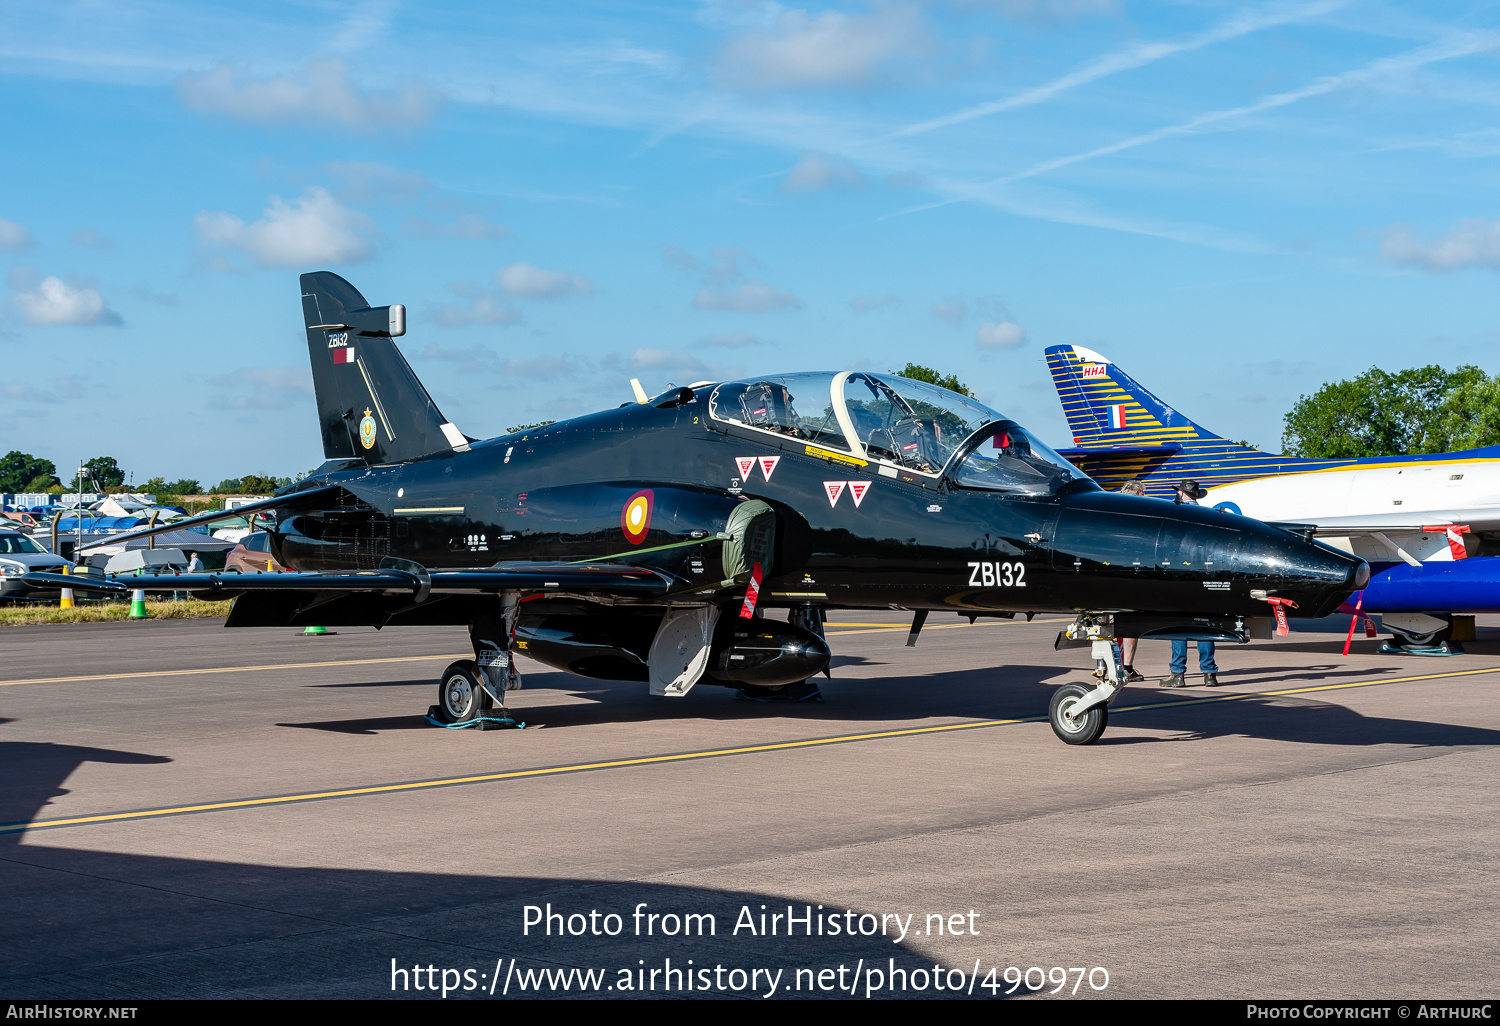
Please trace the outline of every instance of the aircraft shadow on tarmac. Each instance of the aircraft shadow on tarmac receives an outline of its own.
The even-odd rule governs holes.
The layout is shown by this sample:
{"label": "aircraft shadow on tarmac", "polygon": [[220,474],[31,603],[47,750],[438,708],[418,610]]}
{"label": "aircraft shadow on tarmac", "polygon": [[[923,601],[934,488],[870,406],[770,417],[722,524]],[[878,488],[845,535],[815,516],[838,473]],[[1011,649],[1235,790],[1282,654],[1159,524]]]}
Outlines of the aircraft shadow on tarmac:
{"label": "aircraft shadow on tarmac", "polygon": [[[509,996],[580,997],[574,967],[603,970],[598,996],[616,996],[621,970],[658,969],[655,994],[664,995],[666,958],[674,969],[705,970],[731,990],[708,992],[732,997],[750,969],[784,969],[779,985],[802,997],[838,997],[803,976],[796,992],[797,967],[816,970],[865,967],[905,970],[906,998],[953,996],[932,986],[933,960],[915,950],[926,911],[912,908],[852,911],[869,935],[786,936],[784,917],[775,936],[760,936],[760,913],[819,912],[817,898],[649,883],[488,875],[475,866],[467,873],[426,873],[273,866],[64,848],[65,830],[0,835],[0,858],[7,885],[0,889],[0,989],[9,1000],[221,997],[433,997],[430,990],[403,989],[400,975],[393,995],[391,966],[472,969],[479,986],[448,993],[447,998],[485,997],[499,958],[516,970],[566,970],[573,982],[568,990],[527,990],[512,976]],[[89,761],[138,767],[172,761],[163,756],[66,745],[0,741],[4,822],[29,822],[41,815],[77,767]],[[598,929],[616,929],[618,935],[557,935],[522,934],[523,907],[548,905],[565,916],[599,910]],[[676,915],[677,936],[663,936],[659,919],[651,936],[633,936],[633,913],[640,902],[644,914]],[[916,913],[905,941],[878,932],[878,912]],[[687,914],[714,916],[713,934],[683,936],[679,925]],[[747,906],[758,933],[732,932]],[[706,996],[699,976],[691,993],[673,989],[670,996]],[[205,836],[213,832],[213,820],[196,818]],[[848,923],[842,906],[822,909]],[[267,862],[279,857],[268,834]]]}
{"label": "aircraft shadow on tarmac", "polygon": [[[558,672],[529,674],[524,698],[513,700],[513,715],[535,728],[560,729],[598,724],[671,721],[726,722],[772,718],[800,722],[811,737],[925,721],[1017,719],[1044,715],[1054,687],[1069,680],[1089,681],[1086,671],[1047,666],[1013,665],[981,670],[946,671],[920,676],[822,680],[825,703],[771,703],[736,701],[730,689],[702,685],[683,699],[653,699],[639,682],[586,681]],[[1500,732],[1450,723],[1369,717],[1315,696],[1273,696],[1227,699],[1235,693],[1224,688],[1163,691],[1153,681],[1127,688],[1111,710],[1111,729],[1098,744],[1138,743],[1147,740],[1204,740],[1225,735],[1312,744],[1357,745],[1399,744],[1426,747],[1500,744]],[[1279,688],[1392,673],[1407,667],[1348,670],[1321,663],[1222,672],[1228,683]],[[436,730],[415,710],[411,715],[338,719],[276,725],[286,727],[368,735],[417,728]],[[1127,728],[1169,731],[1172,738],[1120,738],[1118,730]],[[568,699],[563,704],[550,704],[550,691]],[[1258,675],[1245,680],[1234,679],[1240,673]],[[1201,704],[1203,698],[1226,699]]]}

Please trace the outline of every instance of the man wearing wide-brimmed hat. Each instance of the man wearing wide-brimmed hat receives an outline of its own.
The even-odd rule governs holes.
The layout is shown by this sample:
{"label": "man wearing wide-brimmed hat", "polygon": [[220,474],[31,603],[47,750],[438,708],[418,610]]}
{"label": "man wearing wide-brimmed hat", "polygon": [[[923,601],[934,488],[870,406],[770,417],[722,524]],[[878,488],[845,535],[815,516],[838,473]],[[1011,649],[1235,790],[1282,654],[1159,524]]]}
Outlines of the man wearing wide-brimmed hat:
{"label": "man wearing wide-brimmed hat", "polygon": [[1174,501],[1178,504],[1198,504],[1197,500],[1206,496],[1207,492],[1196,480],[1182,480],[1175,486],[1176,494]]}
{"label": "man wearing wide-brimmed hat", "polygon": [[[1173,639],[1171,660],[1169,666],[1170,674],[1160,685],[1166,688],[1180,688],[1188,686],[1185,677],[1187,654],[1187,641]],[[1214,687],[1218,685],[1217,676],[1218,668],[1215,659],[1215,644],[1210,641],[1198,641],[1197,645],[1200,669],[1204,676],[1203,686]],[[1174,501],[1178,504],[1198,505],[1197,500],[1203,498],[1207,493],[1196,480],[1183,480],[1176,485]]]}

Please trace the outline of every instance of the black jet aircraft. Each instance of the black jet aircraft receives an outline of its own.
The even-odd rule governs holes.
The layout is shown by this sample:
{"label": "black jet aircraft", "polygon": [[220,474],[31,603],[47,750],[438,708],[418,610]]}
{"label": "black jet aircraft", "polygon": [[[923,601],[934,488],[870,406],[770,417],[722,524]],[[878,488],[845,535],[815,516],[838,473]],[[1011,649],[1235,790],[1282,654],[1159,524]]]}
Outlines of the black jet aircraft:
{"label": "black jet aircraft", "polygon": [[[504,694],[519,685],[513,651],[582,676],[647,682],[654,695],[681,697],[697,684],[727,685],[767,698],[804,695],[831,658],[821,625],[828,608],[913,610],[910,645],[933,610],[975,617],[1060,612],[1076,615],[1058,644],[1092,646],[1104,682],[1062,686],[1051,703],[1051,726],[1069,744],[1095,741],[1107,723],[1107,704],[1123,686],[1115,636],[1247,641],[1254,620],[1289,610],[1310,618],[1329,614],[1369,577],[1363,561],[1290,531],[1208,509],[1106,492],[1018,424],[971,398],[903,377],[859,371],[776,374],[680,387],[612,409],[483,441],[465,435],[442,415],[392,340],[406,331],[403,306],[374,307],[344,278],[322,271],[300,277],[325,464],[306,478],[234,513],[275,511],[269,540],[276,559],[296,573],[209,573],[89,579],[93,591],[169,590],[236,599],[224,626],[467,625],[476,657],[448,667],[429,715],[445,725],[510,726]],[[80,580],[37,573],[23,579],[48,588]],[[768,609],[789,609],[786,621],[760,615]]]}

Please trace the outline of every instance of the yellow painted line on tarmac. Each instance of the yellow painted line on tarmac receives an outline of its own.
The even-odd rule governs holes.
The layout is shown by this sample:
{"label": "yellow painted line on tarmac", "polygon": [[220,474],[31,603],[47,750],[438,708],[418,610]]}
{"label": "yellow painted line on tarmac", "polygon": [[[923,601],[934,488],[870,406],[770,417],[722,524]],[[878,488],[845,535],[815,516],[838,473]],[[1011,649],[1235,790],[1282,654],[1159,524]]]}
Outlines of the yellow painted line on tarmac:
{"label": "yellow painted line on tarmac", "polygon": [[[0,835],[45,829],[164,817],[185,814],[292,804],[321,800],[426,790],[443,787],[699,760],[720,757],[822,747],[829,745],[943,733],[1046,721],[1047,715],[911,728],[720,749],[648,756],[625,759],[334,790],[160,808],[21,823],[0,824]],[[1500,666],[1368,681],[1171,700],[1116,707],[1111,710],[1115,716],[1136,711],[1332,691],[1500,672]]]}
{"label": "yellow painted line on tarmac", "polygon": [[402,663],[467,658],[471,653],[418,656],[282,664],[151,671],[0,681],[0,686],[140,678],[296,669],[309,668]]}

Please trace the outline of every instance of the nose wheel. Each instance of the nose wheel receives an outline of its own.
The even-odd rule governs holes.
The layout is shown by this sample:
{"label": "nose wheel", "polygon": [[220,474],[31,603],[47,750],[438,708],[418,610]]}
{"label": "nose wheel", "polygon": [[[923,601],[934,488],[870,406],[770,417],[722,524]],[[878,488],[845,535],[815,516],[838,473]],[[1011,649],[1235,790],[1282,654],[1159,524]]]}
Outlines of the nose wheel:
{"label": "nose wheel", "polygon": [[1059,739],[1070,745],[1088,745],[1096,741],[1105,730],[1108,720],[1107,706],[1102,704],[1092,706],[1077,714],[1073,712],[1094,689],[1086,685],[1074,683],[1062,686],[1055,691],[1049,705],[1049,721],[1054,732]]}

